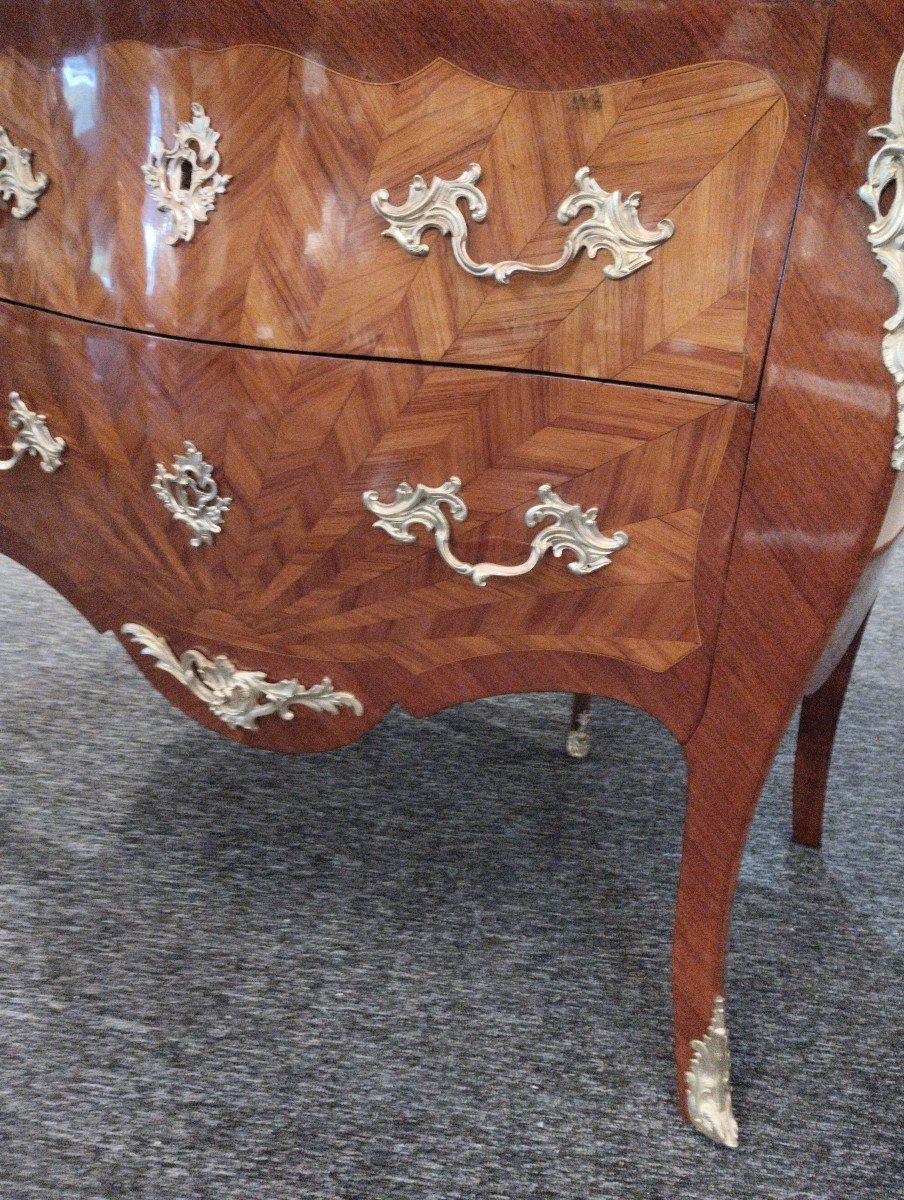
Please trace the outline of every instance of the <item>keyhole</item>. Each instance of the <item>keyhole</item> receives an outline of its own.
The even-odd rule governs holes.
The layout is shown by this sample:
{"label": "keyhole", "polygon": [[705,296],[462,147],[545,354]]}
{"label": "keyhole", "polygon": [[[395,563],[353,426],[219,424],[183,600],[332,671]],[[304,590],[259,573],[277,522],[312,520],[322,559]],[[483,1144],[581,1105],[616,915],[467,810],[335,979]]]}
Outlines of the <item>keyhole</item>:
{"label": "keyhole", "polygon": [[878,210],[881,217],[886,218],[898,198],[898,192],[901,185],[900,167],[897,167],[893,173],[881,183],[881,187],[876,198]]}
{"label": "keyhole", "polygon": [[186,191],[190,190],[192,184],[193,172],[192,164],[187,160],[183,159],[180,164],[180,184],[182,189]]}

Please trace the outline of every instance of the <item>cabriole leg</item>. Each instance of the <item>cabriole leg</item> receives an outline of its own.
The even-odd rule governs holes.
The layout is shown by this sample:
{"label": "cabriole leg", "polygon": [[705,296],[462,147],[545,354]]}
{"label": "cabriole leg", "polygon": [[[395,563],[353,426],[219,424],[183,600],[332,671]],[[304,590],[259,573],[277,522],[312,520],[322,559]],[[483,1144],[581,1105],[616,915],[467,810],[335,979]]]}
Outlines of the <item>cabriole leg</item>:
{"label": "cabriole leg", "polygon": [[566,739],[566,751],[569,756],[576,759],[586,758],[590,749],[590,736],[589,729],[591,695],[576,693],[573,699],[571,726]]}
{"label": "cabriole leg", "polygon": [[824,803],[833,747],[838,724],[856,657],[868,619],[868,614],[843,656],[827,680],[812,694],[805,696],[801,708],[796,747],[793,789],[793,840],[802,845],[818,849],[821,843]]}
{"label": "cabriole leg", "polygon": [[748,710],[746,728],[732,729],[740,720],[723,711],[723,723],[716,719],[701,726],[686,747],[688,778],[685,826],[677,899],[673,953],[673,989],[675,1056],[682,1110],[697,1130],[726,1147],[737,1146],[737,1126],[732,1110],[726,1013],[730,1024],[730,1004],[723,1001],[727,938],[737,877],[750,822],[782,732],[780,723],[758,725]]}
{"label": "cabriole leg", "polygon": [[724,962],[733,893],[746,827],[741,832],[720,816],[718,800],[707,781],[691,769],[689,773],[686,820],[676,908],[673,954],[673,1004],[676,1066],[682,1110],[698,1131],[727,1147],[737,1146],[737,1127],[732,1110],[727,1037],[724,1004]]}

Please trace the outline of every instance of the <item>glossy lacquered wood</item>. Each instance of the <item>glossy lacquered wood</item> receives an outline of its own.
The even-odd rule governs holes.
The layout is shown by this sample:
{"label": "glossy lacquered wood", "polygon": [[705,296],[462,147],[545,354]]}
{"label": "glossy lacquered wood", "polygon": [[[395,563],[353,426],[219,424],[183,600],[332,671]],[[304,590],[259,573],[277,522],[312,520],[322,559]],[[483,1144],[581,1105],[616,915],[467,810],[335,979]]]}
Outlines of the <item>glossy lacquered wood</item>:
{"label": "glossy lacquered wood", "polygon": [[[501,86],[546,91],[578,89],[575,125],[598,122],[596,88],[702,63],[734,60],[771,78],[787,100],[789,123],[757,228],[750,271],[758,281],[774,281],[781,264],[811,116],[828,9],[820,0],[752,5],[743,0],[720,3],[634,3],[629,11],[592,2],[562,5],[486,4],[470,0],[451,5],[434,0],[377,0],[364,6],[351,0],[249,8],[243,3],[117,3],[94,0],[76,5],[39,4],[37,10],[5,5],[5,36],[10,49],[26,55],[29,63],[69,72],[71,103],[91,110],[89,79],[98,48],[128,38],[160,47],[200,46],[216,50],[243,42],[265,43],[298,53],[353,78],[382,83],[407,78],[442,57],[467,72]],[[670,366],[692,391],[709,386],[687,378],[687,360],[694,352],[712,364],[714,387],[729,395],[742,369],[739,395],[750,398],[755,389],[771,308],[770,285],[755,287],[748,309],[744,355],[737,354],[746,325],[737,292],[714,305],[725,309],[721,323],[706,318],[711,333],[702,337],[685,311],[688,326],[672,345],[673,328],[660,339]],[[83,168],[97,159],[94,130],[83,128],[73,140],[74,120],[68,104],[56,105],[48,118],[55,136],[79,143],[71,148]],[[252,327],[253,313],[209,314],[203,304],[197,317],[180,313],[201,330],[225,321],[267,344],[275,325],[267,319]],[[268,131],[252,161],[253,184],[245,184],[245,196],[255,196],[273,168],[267,154],[278,131]],[[313,188],[333,154],[349,157],[347,130],[338,147],[328,140],[309,163],[307,186]],[[530,194],[517,200],[535,206],[548,188],[551,206],[561,200],[561,182],[535,172]],[[278,309],[288,304],[277,288],[287,257],[280,245],[263,267],[274,276],[267,290]],[[119,299],[104,298],[105,282],[90,279],[77,285],[90,292],[93,313],[115,312]],[[491,220],[481,232],[509,255],[508,231],[495,199]],[[316,209],[306,215],[313,233],[335,236],[335,225],[348,217],[334,206],[325,225]],[[160,101],[172,111],[183,95],[184,76],[165,87]],[[166,77],[139,78],[122,99],[122,112],[141,95],[141,83],[166,84]],[[314,256],[312,287],[319,287],[320,236],[304,249]],[[98,229],[98,262],[107,259],[112,230]],[[46,110],[39,80],[27,86],[35,100],[35,119]],[[254,107],[242,103],[242,137],[255,121]],[[270,73],[252,78],[255,96],[274,84]],[[232,146],[244,168],[247,148],[232,138]],[[272,215],[278,227],[292,216],[281,208]],[[216,91],[229,99],[230,88],[218,79]],[[651,362],[656,381],[662,381],[663,365]],[[506,188],[508,218],[512,220],[512,193]],[[160,217],[150,211],[152,240]],[[644,163],[642,130],[636,161]],[[189,287],[198,262],[185,270]],[[688,150],[697,170],[707,168]],[[548,217],[551,208],[539,205],[540,217]],[[90,190],[101,193],[104,175]],[[9,232],[0,220],[0,243]],[[662,115],[647,113],[654,124]],[[302,289],[301,304],[311,301]],[[588,344],[600,341],[595,330]]]}
{"label": "glossy lacquered wood", "polygon": [[823,813],[834,739],[857,654],[869,618],[862,623],[828,678],[812,694],[805,696],[802,704],[797,737],[793,790],[793,835],[796,842],[816,849],[821,845]]}
{"label": "glossy lacquered wood", "polygon": [[[767,219],[792,208],[794,180],[772,186],[773,167],[788,126],[785,96],[766,72],[741,63],[703,64],[643,79],[562,92],[527,92],[490,84],[441,60],[396,84],[364,84],[270,47],[239,47],[219,52],[159,49],[133,42],[107,46],[49,73],[13,53],[0,57],[0,113],[54,182],[31,221],[0,220],[0,291],[11,299],[131,327],[233,342],[360,355],[510,366],[738,395],[748,357],[762,351],[763,314],[774,304],[778,264],[750,289],[750,265],[764,201]],[[554,262],[566,233],[555,214],[583,165],[606,190],[642,194],[641,219],[648,228],[668,217],[676,231],[645,268],[621,281],[605,278],[606,250],[593,261],[585,253],[556,276],[516,276],[508,286],[464,273],[437,232],[428,256],[412,256],[382,235],[387,224],[371,207],[370,195],[382,187],[400,204],[414,175],[455,179],[474,161],[479,163],[490,215],[484,225],[473,223],[468,250],[481,261]],[[191,243],[166,244],[167,217],[156,210],[141,173],[153,136],[170,141],[193,101],[203,105],[217,133],[229,189]]]}
{"label": "glossy lacquered wood", "polygon": [[724,956],[734,887],[749,824],[779,742],[833,629],[841,621],[872,552],[897,478],[889,465],[896,418],[895,389],[881,358],[882,319],[894,306],[893,291],[883,280],[865,239],[867,222],[857,191],[874,148],[867,130],[887,120],[888,90],[904,41],[904,15],[896,4],[845,0],[836,7],[815,134],[761,391],[728,579],[711,689],[703,718],[687,744],[688,799],[674,944],[675,1045],[680,1083],[691,1056],[690,1043],[707,1029],[714,997],[724,990]]}
{"label": "glossy lacquered wood", "polygon": [[[364,717],[265,723],[245,740],[280,749],[322,748],[358,737],[396,701],[419,713],[477,695],[530,686],[572,688],[581,678],[645,705],[654,689],[646,679],[688,660],[668,722],[681,732],[699,712],[750,423],[749,409],[735,403],[564,379],[231,349],[147,337],[5,306],[0,312],[0,395],[15,388],[67,443],[65,466],[51,479],[28,464],[3,478],[0,544],[50,579],[101,626],[136,621],[170,637],[180,651],[192,645],[303,678],[328,676],[366,700]],[[576,577],[562,560],[545,560],[527,575],[478,587],[448,569],[425,530],[416,545],[400,545],[374,526],[361,494],[372,488],[389,500],[401,481],[434,485],[459,475],[470,516],[454,530],[454,548],[465,560],[518,563],[532,538],[523,516],[545,482],[570,503],[599,507],[602,530],[624,529],[631,543],[597,574]],[[232,505],[212,545],[195,549],[150,488],[157,462],[169,464],[188,439],[201,449]],[[169,689],[180,705],[205,720],[210,714],[185,691]]]}
{"label": "glossy lacquered wood", "polygon": [[[895,422],[895,389],[881,359],[882,322],[895,303],[865,240],[869,214],[856,194],[875,146],[867,130],[888,120],[888,90],[904,40],[904,16],[892,0],[838,0],[827,47],[828,6],[820,3],[564,3],[304,2],[283,6],[109,3],[52,7],[44,23],[12,11],[7,27],[20,113],[46,132],[25,142],[50,158],[57,139],[89,187],[71,219],[47,191],[45,233],[51,246],[78,245],[77,258],[50,267],[71,286],[68,308],[135,325],[272,345],[303,326],[306,346],[372,355],[461,359],[625,378],[608,385],[459,368],[356,362],[172,343],[6,308],[3,387],[24,390],[11,365],[22,364],[38,407],[59,422],[72,457],[53,479],[32,470],[10,480],[0,518],[1,547],[52,581],[102,628],[142,618],[181,650],[193,645],[278,676],[331,677],[363,698],[367,719],[303,717],[241,739],[282,749],[326,747],[356,736],[396,698],[417,714],[481,694],[550,688],[613,696],[650,710],[685,743],[689,790],[674,939],[675,1054],[682,1101],[693,1041],[704,1035],[725,982],[724,957],[734,889],[749,824],[778,743],[805,688],[829,688],[807,708],[798,757],[812,842],[848,646],[875,592],[881,552],[901,529],[901,490],[888,466]],[[582,261],[558,282],[592,318],[543,312],[544,280],[515,280],[508,291],[456,274],[447,243],[435,238],[427,260],[410,263],[366,210],[367,188],[390,185],[396,199],[413,172],[452,171],[482,154],[491,215],[478,234],[482,258],[551,249],[549,215],[563,195],[560,173],[586,130],[626,174],[603,185],[642,189],[647,223],[706,193],[715,231],[737,205],[738,240],[706,260],[709,214],[683,248],[680,230],[635,279],[611,285],[602,309],[580,289],[592,264]],[[78,94],[67,100],[58,80],[118,56],[145,69],[103,76],[104,113],[136,108],[142,137],[123,126],[113,153],[140,159],[148,134],[147,96],[157,87],[169,121],[186,116],[198,84],[214,80],[226,112],[256,63],[253,89],[284,117],[271,129],[248,107],[233,148],[223,127],[224,168],[237,178],[194,243],[157,258],[159,221],[135,176],[112,207],[88,126],[75,135]],[[426,536],[413,548],[388,542],[357,509],[358,489],[463,475],[475,532],[454,530],[466,557],[522,558],[525,509],[542,480],[584,505],[599,504],[604,529],[627,528],[645,559],[620,552],[602,573],[580,581],[549,560],[531,576],[479,589],[447,574]],[[226,530],[210,549],[195,552],[145,489],[150,472],[183,436],[201,443],[235,501]],[[8,249],[23,233],[0,213],[0,265],[17,296],[60,304]],[[156,275],[116,260],[121,214],[141,204]],[[292,88],[293,71],[334,98],[368,96],[367,105],[345,103],[347,145]],[[206,710],[143,658],[141,666],[176,704],[223,731]],[[737,120],[738,143],[707,161],[687,148]],[[814,136],[771,334],[772,308],[811,126]],[[285,134],[302,113],[316,125],[321,157]],[[269,149],[243,193],[252,133]],[[276,181],[296,199],[257,220]],[[726,167],[741,146],[757,168],[743,180]],[[718,297],[704,262],[730,263]],[[240,42],[266,42],[277,48],[199,55]],[[757,400],[757,407],[704,400],[703,391]],[[527,165],[532,183],[517,209],[508,204]],[[322,206],[332,168],[343,204]],[[681,145],[667,144],[686,104],[689,117]],[[676,328],[661,324],[692,303],[701,307]],[[694,395],[633,386],[656,380]],[[234,63],[235,81],[218,77],[215,64]],[[300,245],[300,228],[330,236]],[[231,250],[211,267],[219,236]],[[514,300],[532,302],[526,326]],[[352,267],[335,248],[354,245]],[[687,84],[722,81],[713,93]]]}

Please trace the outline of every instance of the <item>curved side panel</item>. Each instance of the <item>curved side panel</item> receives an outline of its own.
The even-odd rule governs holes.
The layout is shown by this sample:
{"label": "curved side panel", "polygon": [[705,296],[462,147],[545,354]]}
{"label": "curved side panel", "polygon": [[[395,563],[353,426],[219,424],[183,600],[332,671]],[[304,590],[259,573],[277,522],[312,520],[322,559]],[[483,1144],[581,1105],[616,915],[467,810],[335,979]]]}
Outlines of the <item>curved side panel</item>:
{"label": "curved side panel", "polygon": [[874,147],[867,131],[887,116],[889,88],[904,41],[904,16],[899,5],[879,0],[843,0],[836,8],[822,99],[757,413],[708,702],[700,724],[687,743],[689,790],[675,942],[676,1052],[680,1079],[689,1062],[691,1041],[705,1032],[715,998],[722,993],[724,956],[731,900],[750,819],[780,740],[815,665],[870,558],[896,479],[889,462],[896,421],[895,387],[881,359],[882,323],[893,295],[875,263],[866,236],[870,215],[857,194]]}

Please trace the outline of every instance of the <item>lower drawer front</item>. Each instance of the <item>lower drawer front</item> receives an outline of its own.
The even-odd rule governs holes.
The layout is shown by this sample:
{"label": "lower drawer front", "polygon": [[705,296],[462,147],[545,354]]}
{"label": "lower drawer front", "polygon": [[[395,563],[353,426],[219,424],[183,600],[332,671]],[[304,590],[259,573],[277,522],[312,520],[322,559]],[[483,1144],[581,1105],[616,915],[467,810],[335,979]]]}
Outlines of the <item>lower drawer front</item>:
{"label": "lower drawer front", "polygon": [[163,651],[141,659],[156,684],[194,716],[231,731],[203,689],[215,679],[203,662],[226,654],[234,667],[311,685],[324,677],[357,700],[332,713],[301,704],[286,709],[300,718],[287,724],[273,711],[233,734],[276,748],[318,748],[353,739],[398,701],[417,712],[491,692],[551,688],[605,691],[656,710],[650,683],[692,658],[695,667],[676,682],[688,712],[702,696],[750,423],[746,407],[700,397],[545,376],[235,349],[155,338],[6,306],[0,309],[0,404],[13,391],[21,396],[16,446],[41,433],[22,428],[21,408],[45,415],[47,433],[65,441],[59,470],[41,470],[41,457],[26,453],[0,479],[0,547],[48,579],[102,629],[134,624],[165,640],[178,659],[188,649],[203,652],[182,681],[153,665]]}

